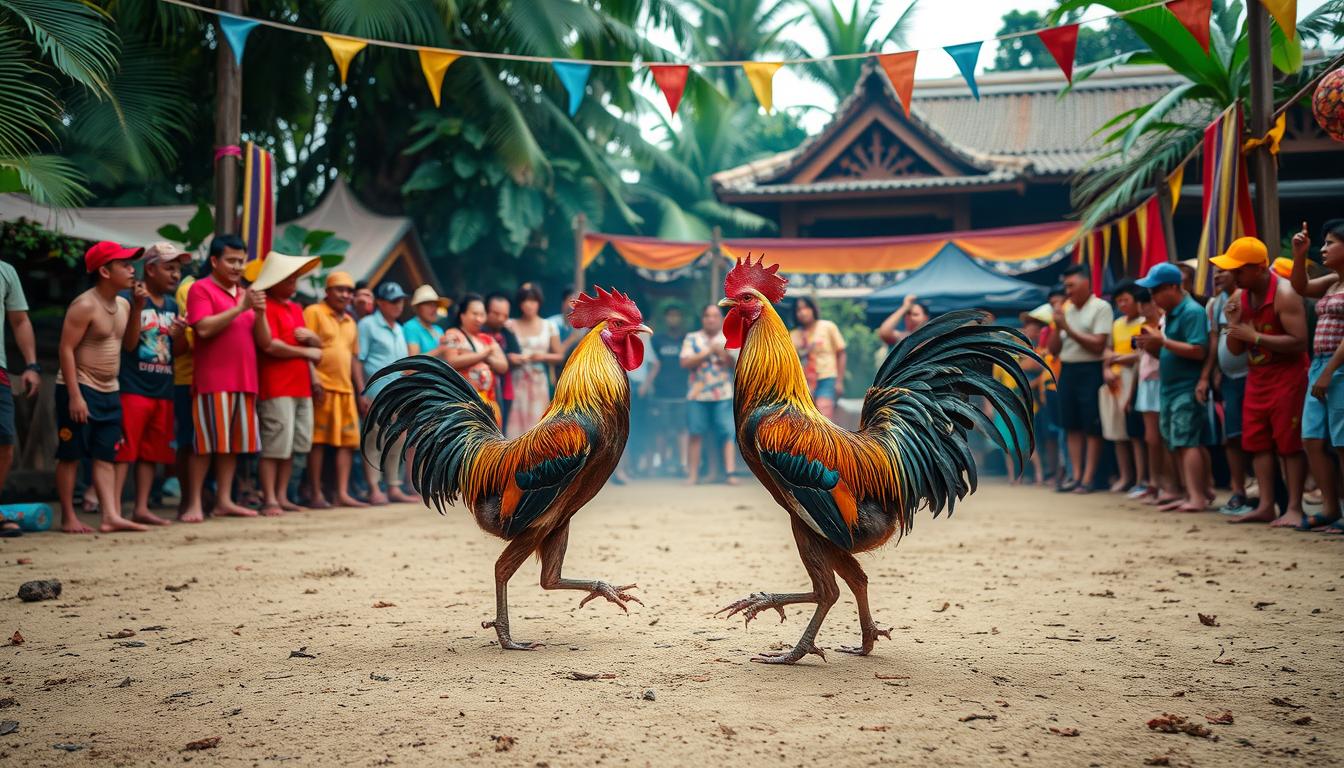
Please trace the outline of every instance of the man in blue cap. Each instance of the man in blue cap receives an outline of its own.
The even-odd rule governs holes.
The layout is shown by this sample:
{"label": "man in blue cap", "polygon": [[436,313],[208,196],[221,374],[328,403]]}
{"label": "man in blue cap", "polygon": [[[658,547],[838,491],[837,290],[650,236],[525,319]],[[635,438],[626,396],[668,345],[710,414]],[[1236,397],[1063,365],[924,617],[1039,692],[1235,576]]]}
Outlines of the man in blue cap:
{"label": "man in blue cap", "polygon": [[1183,289],[1183,272],[1174,264],[1162,263],[1154,266],[1136,284],[1150,290],[1153,301],[1165,312],[1163,328],[1146,327],[1140,332],[1139,341],[1148,352],[1159,355],[1161,389],[1160,430],[1166,446],[1178,456],[1178,470],[1184,482],[1185,498],[1166,505],[1162,509],[1189,512],[1203,511],[1213,503],[1210,487],[1209,459],[1207,446],[1213,443],[1212,428],[1208,402],[1200,402],[1196,392],[1203,370],[1203,362],[1208,352],[1208,320],[1203,308]]}
{"label": "man in blue cap", "polygon": [[[364,317],[357,322],[359,354],[365,381],[371,379],[377,371],[410,355],[400,318],[404,312],[407,295],[399,283],[388,281],[380,284],[375,291],[376,311]],[[418,497],[402,492],[402,477],[399,447],[389,451],[385,479],[389,490],[385,496],[378,483],[384,479],[382,470],[371,461],[365,460],[366,475],[370,488],[369,502],[373,504],[385,504],[389,501],[401,503],[419,503]],[[373,398],[391,379],[384,378],[362,393],[358,401],[361,417],[366,415]],[[376,430],[369,432],[369,445],[376,444]]]}

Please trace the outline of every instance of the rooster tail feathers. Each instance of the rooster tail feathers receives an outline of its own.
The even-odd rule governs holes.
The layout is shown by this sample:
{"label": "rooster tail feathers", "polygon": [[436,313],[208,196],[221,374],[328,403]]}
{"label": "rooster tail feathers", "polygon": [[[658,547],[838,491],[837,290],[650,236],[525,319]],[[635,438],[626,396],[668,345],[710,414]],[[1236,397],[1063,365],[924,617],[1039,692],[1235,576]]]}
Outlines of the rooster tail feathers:
{"label": "rooster tail feathers", "polygon": [[392,378],[376,396],[362,427],[362,453],[367,457],[376,457],[378,466],[383,467],[392,451],[399,451],[403,460],[413,449],[415,458],[410,464],[410,478],[416,490],[442,513],[446,504],[452,504],[460,494],[463,472],[485,443],[503,438],[493,415],[468,381],[444,361],[429,356],[417,355],[396,362],[378,371],[369,381]]}
{"label": "rooster tail feathers", "polygon": [[[976,488],[976,469],[968,442],[968,433],[978,427],[1021,467],[1034,448],[1031,385],[1017,358],[1026,356],[1044,365],[1024,335],[1013,329],[988,323],[988,314],[971,309],[947,313],[929,322],[898,343],[886,357],[865,400],[860,420],[861,429],[882,441],[896,461],[904,480],[902,513],[908,523],[918,507],[926,503],[936,517],[945,506],[950,513],[957,501]],[[1010,388],[994,376],[996,366],[1016,385]],[[996,418],[986,414],[971,399],[983,398]]]}

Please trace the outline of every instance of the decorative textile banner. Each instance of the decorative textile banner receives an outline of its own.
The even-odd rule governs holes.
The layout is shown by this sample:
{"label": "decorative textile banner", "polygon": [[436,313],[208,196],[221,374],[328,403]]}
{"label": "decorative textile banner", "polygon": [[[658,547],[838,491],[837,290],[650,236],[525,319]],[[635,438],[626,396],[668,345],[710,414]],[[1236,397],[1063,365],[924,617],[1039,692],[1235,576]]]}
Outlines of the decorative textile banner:
{"label": "decorative textile banner", "polygon": [[773,88],[772,83],[775,73],[783,66],[782,62],[748,62],[741,65],[758,100],[767,113],[771,112],[773,108]]}
{"label": "decorative textile banner", "polygon": [[591,73],[592,65],[570,62],[558,62],[552,62],[552,66],[567,92],[568,96],[568,112],[571,117],[577,112],[585,92],[586,84]]}
{"label": "decorative textile banner", "polygon": [[1172,174],[1168,180],[1169,190],[1171,198],[1171,212],[1174,213],[1177,208],[1180,198],[1185,166],[1181,164]]}
{"label": "decorative textile banner", "polygon": [[274,164],[273,156],[252,142],[247,142],[244,153],[242,234],[246,242],[249,262],[263,258],[271,251],[275,222]]}
{"label": "decorative textile banner", "polygon": [[[1203,145],[1203,225],[1198,248],[1199,263],[1195,284],[1196,292],[1203,296],[1206,292],[1209,259],[1225,252],[1233,240],[1246,234],[1254,234],[1254,224],[1249,204],[1249,193],[1240,146],[1242,115],[1240,108],[1220,117],[1206,128]],[[1242,185],[1247,185],[1244,208],[1242,208]]]}
{"label": "decorative textile banner", "polygon": [[460,57],[455,54],[422,49],[417,52],[422,70],[436,107],[440,107],[442,82],[448,68]]}
{"label": "decorative textile banner", "polygon": [[979,101],[978,87],[975,80],[974,72],[982,45],[981,41],[950,46],[943,48],[953,59],[968,85],[974,98]]}
{"label": "decorative textile banner", "polygon": [[1140,212],[1139,216],[1141,237],[1143,244],[1142,261],[1140,267],[1142,273],[1146,274],[1149,269],[1156,264],[1168,262],[1170,258],[1160,204],[1156,197],[1152,197]]}
{"label": "decorative textile banner", "polygon": [[1209,54],[1210,36],[1210,25],[1212,6],[1212,0],[1172,0],[1165,5],[1176,17],[1179,22],[1187,29],[1200,45],[1206,54]]}
{"label": "decorative textile banner", "polygon": [[248,20],[225,16],[219,16],[220,28],[234,55],[236,64],[240,66],[244,51],[246,40],[249,34],[259,23],[254,20]]}
{"label": "decorative textile banner", "polygon": [[347,80],[349,64],[356,54],[360,52],[366,45],[365,41],[356,39],[324,34],[322,38],[328,46],[337,65],[341,79],[341,82],[344,86]]}
{"label": "decorative textile banner", "polygon": [[886,54],[878,57],[878,62],[885,72],[908,118],[910,112],[918,50],[900,53]]}
{"label": "decorative textile banner", "polygon": [[1070,24],[1063,26],[1042,30],[1037,33],[1038,38],[1048,51],[1064,73],[1068,81],[1072,84],[1072,76],[1075,59],[1079,24]]}
{"label": "decorative textile banner", "polygon": [[675,115],[685,89],[689,73],[689,67],[684,65],[651,65],[650,69],[654,80],[663,94],[668,104],[671,115]]}
{"label": "decorative textile banner", "polygon": [[1280,28],[1287,40],[1291,41],[1296,38],[1297,0],[1261,0],[1261,3]]}
{"label": "decorative textile banner", "polygon": [[592,263],[605,245],[609,244],[627,262],[634,266],[652,270],[669,270],[681,268],[693,262],[705,253],[710,247],[710,243],[664,241],[656,238],[635,236],[614,236],[599,234],[589,234],[584,237],[583,263],[585,267]]}
{"label": "decorative textile banner", "polygon": [[1129,252],[1129,231],[1132,224],[1132,216],[1125,216],[1118,224],[1118,237],[1122,260],[1122,265],[1126,274],[1129,274],[1130,255]]}

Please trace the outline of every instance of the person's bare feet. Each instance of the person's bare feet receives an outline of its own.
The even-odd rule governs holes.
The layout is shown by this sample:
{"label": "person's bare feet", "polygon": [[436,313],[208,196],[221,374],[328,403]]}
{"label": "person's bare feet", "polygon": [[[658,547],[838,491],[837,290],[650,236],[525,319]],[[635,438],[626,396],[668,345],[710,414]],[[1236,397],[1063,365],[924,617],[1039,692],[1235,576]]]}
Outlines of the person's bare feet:
{"label": "person's bare feet", "polygon": [[1158,503],[1159,510],[1164,511],[1174,511],[1186,503],[1186,499],[1182,497],[1176,497],[1167,500],[1163,503]]}
{"label": "person's bare feet", "polygon": [[283,498],[279,500],[279,505],[282,510],[286,512],[299,512],[306,511],[304,507],[292,502],[287,498]]}
{"label": "person's bare feet", "polygon": [[388,504],[388,498],[382,491],[375,489],[370,492],[367,504],[367,506],[382,506]]}
{"label": "person's bare feet", "polygon": [[1273,508],[1257,508],[1251,512],[1246,514],[1229,518],[1228,522],[1232,524],[1249,523],[1272,523],[1275,519],[1275,514]]}
{"label": "person's bare feet", "polygon": [[736,486],[740,484],[739,480],[736,476],[732,475],[727,475],[724,480],[725,484],[732,486]]}
{"label": "person's bare feet", "polygon": [[1302,524],[1305,518],[1304,514],[1302,510],[1297,510],[1289,509],[1285,514],[1270,523],[1270,527],[1284,527],[1295,528]]}
{"label": "person's bare feet", "polygon": [[267,517],[278,517],[283,516],[284,511],[278,503],[273,504],[267,503],[262,506],[260,510],[260,515]]}
{"label": "person's bare feet", "polygon": [[258,512],[253,509],[241,506],[227,499],[218,499],[212,515],[218,517],[232,516],[239,517],[254,517],[258,516]]}
{"label": "person's bare feet", "polygon": [[683,485],[693,486],[698,484],[698,479],[694,477],[689,476],[683,481]]}
{"label": "person's bare feet", "polygon": [[85,525],[76,517],[73,516],[63,521],[61,528],[64,533],[83,534],[94,533],[93,529]]}
{"label": "person's bare feet", "polygon": [[1212,497],[1205,499],[1197,499],[1188,501],[1177,508],[1177,512],[1196,513],[1205,511],[1211,507],[1213,503]]}
{"label": "person's bare feet", "polygon": [[400,487],[389,489],[387,496],[390,501],[395,503],[414,504],[418,504],[422,502],[419,496],[402,491]]}
{"label": "person's bare feet", "polygon": [[109,533],[123,531],[144,532],[150,529],[146,526],[118,516],[113,516],[109,515],[104,517],[98,529],[103,533]]}
{"label": "person's bare feet", "polygon": [[312,496],[307,503],[307,509],[320,510],[330,509],[334,506],[324,496]]}
{"label": "person's bare feet", "polygon": [[343,494],[336,497],[335,506],[344,507],[362,508],[370,505],[349,495]]}
{"label": "person's bare feet", "polygon": [[1121,478],[1111,485],[1109,489],[1109,493],[1122,493],[1127,491],[1133,484],[1131,481]]}
{"label": "person's bare feet", "polygon": [[136,510],[132,515],[131,519],[135,522],[148,525],[157,526],[166,526],[171,524],[171,521],[158,516],[147,509],[143,510]]}
{"label": "person's bare feet", "polygon": [[204,520],[204,515],[201,507],[191,507],[180,513],[177,519],[179,523],[202,523]]}

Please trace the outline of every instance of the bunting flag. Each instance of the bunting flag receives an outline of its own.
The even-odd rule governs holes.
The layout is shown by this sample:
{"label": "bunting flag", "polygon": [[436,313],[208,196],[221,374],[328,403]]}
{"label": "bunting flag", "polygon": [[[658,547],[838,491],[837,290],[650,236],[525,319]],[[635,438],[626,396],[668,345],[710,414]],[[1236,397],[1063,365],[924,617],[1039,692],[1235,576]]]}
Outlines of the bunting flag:
{"label": "bunting flag", "polygon": [[249,34],[258,24],[256,20],[243,19],[227,16],[219,16],[218,19],[222,33],[234,54],[236,65],[241,66],[241,60],[243,56],[246,40]]}
{"label": "bunting flag", "polygon": [[1088,238],[1091,255],[1091,279],[1093,294],[1099,296],[1103,295],[1106,289],[1105,278],[1105,263],[1103,249],[1101,241],[1102,231],[1096,230],[1091,233]]}
{"label": "bunting flag", "polygon": [[918,50],[905,52],[880,55],[878,61],[888,78],[900,102],[904,108],[906,116],[909,118]]}
{"label": "bunting flag", "polygon": [[1212,0],[1171,0],[1165,5],[1197,41],[1206,54],[1209,54],[1210,36],[1210,25],[1212,6]]}
{"label": "bunting flag", "polygon": [[568,112],[571,117],[576,114],[582,100],[592,67],[590,64],[571,62],[563,62],[557,61],[552,63],[553,68],[568,94]]}
{"label": "bunting flag", "polygon": [[1203,199],[1202,203],[1203,225],[1198,248],[1199,264],[1196,277],[1196,292],[1202,296],[1205,292],[1209,259],[1224,252],[1233,240],[1241,235],[1241,225],[1238,210],[1238,178],[1241,164],[1240,160],[1241,110],[1237,109],[1218,118],[1206,128],[1203,143]]}
{"label": "bunting flag", "polygon": [[1079,25],[1075,23],[1063,26],[1040,30],[1036,35],[1064,73],[1068,82],[1072,83],[1072,75],[1075,59]]}
{"label": "bunting flag", "polygon": [[1287,40],[1292,41],[1296,37],[1297,0],[1259,0],[1280,28]]}
{"label": "bunting flag", "polygon": [[253,142],[247,142],[244,153],[242,234],[246,243],[249,262],[263,258],[271,251],[275,222],[274,161],[273,156],[259,147]]}
{"label": "bunting flag", "polygon": [[608,240],[600,236],[590,234],[586,234],[583,239],[582,250],[582,265],[585,269],[592,264],[605,246]]}
{"label": "bunting flag", "polygon": [[1135,223],[1141,259],[1147,251],[1148,228],[1147,227],[1147,217],[1149,205],[1146,203],[1137,208],[1134,212]]}
{"label": "bunting flag", "polygon": [[1101,251],[1103,264],[1109,265],[1110,259],[1112,235],[1115,224],[1108,224],[1101,229],[1100,235],[1102,244]]}
{"label": "bunting flag", "polygon": [[772,83],[775,73],[783,66],[783,62],[747,62],[741,64],[754,93],[761,105],[768,114],[773,108],[773,88]]}
{"label": "bunting flag", "polygon": [[1173,216],[1177,208],[1180,198],[1185,166],[1183,163],[1176,169],[1168,179],[1169,190],[1171,199],[1171,211]]}
{"label": "bunting flag", "polygon": [[362,40],[325,34],[321,36],[329,48],[336,63],[341,77],[341,84],[346,85],[349,65],[354,56],[368,44]]}
{"label": "bunting flag", "polygon": [[683,96],[689,73],[689,66],[683,65],[651,65],[650,69],[654,80],[663,94],[668,104],[671,115],[675,115],[680,102]]}
{"label": "bunting flag", "polygon": [[440,106],[442,81],[448,68],[460,57],[456,54],[424,49],[420,49],[418,53],[420,64],[436,108]]}
{"label": "bunting flag", "polygon": [[1152,266],[1170,261],[1170,254],[1167,244],[1162,213],[1157,196],[1152,196],[1139,212],[1139,217],[1142,227],[1140,231],[1143,242],[1142,261],[1140,265],[1140,272],[1145,275]]}
{"label": "bunting flag", "polygon": [[1125,216],[1118,224],[1118,236],[1119,244],[1122,260],[1122,264],[1125,274],[1129,275],[1129,232],[1132,216]]}
{"label": "bunting flag", "polygon": [[943,48],[953,59],[968,85],[974,98],[979,101],[978,88],[974,73],[983,42],[966,43]]}

